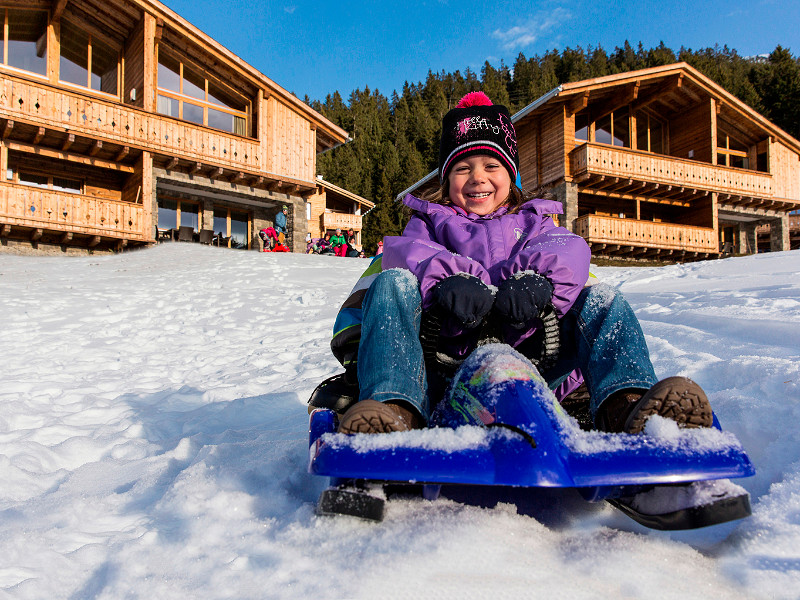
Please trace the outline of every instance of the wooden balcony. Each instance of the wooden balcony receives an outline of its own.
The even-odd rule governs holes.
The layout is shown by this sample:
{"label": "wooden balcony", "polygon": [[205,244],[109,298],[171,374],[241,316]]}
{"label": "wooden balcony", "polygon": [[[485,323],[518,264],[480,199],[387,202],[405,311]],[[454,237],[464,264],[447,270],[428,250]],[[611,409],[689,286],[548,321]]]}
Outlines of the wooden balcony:
{"label": "wooden balcony", "polygon": [[148,239],[145,234],[143,205],[64,192],[2,182],[0,186],[0,220],[3,224],[4,235],[16,228],[32,229],[35,236],[38,229],[94,237],[99,242],[103,237],[121,241],[134,241],[139,242],[152,241],[152,236]]}
{"label": "wooden balcony", "polygon": [[[585,183],[590,187],[594,185],[609,185],[608,179],[619,178],[619,186],[629,185],[633,182],[689,190],[718,192],[744,198],[771,198],[773,194],[773,180],[770,174],[735,168],[711,165],[706,163],[593,143],[584,143],[570,152],[571,174],[574,180]],[[656,193],[657,186],[642,190],[642,194]]]}
{"label": "wooden balcony", "polygon": [[587,215],[576,219],[576,233],[586,239],[592,246],[597,245],[604,245],[611,254],[651,250],[658,251],[673,251],[704,253],[718,253],[717,235],[714,229],[683,225],[592,215]]}
{"label": "wooden balcony", "polygon": [[0,84],[0,117],[12,121],[22,121],[51,129],[89,137],[110,143],[137,148],[188,161],[199,161],[233,169],[256,173],[263,172],[259,141],[231,134],[163,115],[150,113],[135,107],[72,90],[11,76],[4,72]]}
{"label": "wooden balcony", "polygon": [[326,212],[322,214],[322,221],[323,231],[340,228],[344,231],[351,228],[357,231],[362,230],[362,215]]}

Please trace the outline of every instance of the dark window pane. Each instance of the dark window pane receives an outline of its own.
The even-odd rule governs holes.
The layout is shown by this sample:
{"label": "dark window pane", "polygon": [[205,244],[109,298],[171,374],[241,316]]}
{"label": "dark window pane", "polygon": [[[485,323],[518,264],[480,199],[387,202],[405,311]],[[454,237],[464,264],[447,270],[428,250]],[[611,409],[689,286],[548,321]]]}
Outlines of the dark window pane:
{"label": "dark window pane", "polygon": [[664,154],[664,144],[663,125],[659,122],[651,120],[650,137],[650,151],[655,153]]}
{"label": "dark window pane", "polygon": [[48,187],[48,177],[42,175],[19,172],[19,183],[39,187]]}
{"label": "dark window pane", "polygon": [[611,128],[611,115],[607,115],[596,122],[595,131],[595,141],[599,143],[610,144],[612,143]]}
{"label": "dark window pane", "polygon": [[162,229],[173,229],[177,228],[177,202],[166,199],[158,199],[158,227]]}
{"label": "dark window pane", "polygon": [[575,115],[575,140],[581,140],[588,141],[588,130],[589,122],[588,115],[585,111],[579,113]]}
{"label": "dark window pane", "polygon": [[627,109],[620,111],[615,111],[613,114],[614,128],[614,138],[613,145],[617,146],[630,147],[630,129]]}
{"label": "dark window pane", "polygon": [[175,92],[180,92],[180,78],[179,71],[180,67],[178,62],[169,57],[160,54],[158,68],[158,87]]}
{"label": "dark window pane", "polygon": [[53,189],[61,191],[65,191],[73,193],[80,193],[82,190],[82,185],[80,181],[59,177],[53,177]]}
{"label": "dark window pane", "polygon": [[231,211],[231,247],[245,249],[247,248],[248,234],[247,236],[248,226],[248,214],[236,211]]}
{"label": "dark window pane", "polygon": [[226,208],[216,207],[214,209],[214,219],[213,226],[214,232],[226,237],[229,236],[227,224],[227,218],[228,212]]}
{"label": "dark window pane", "polygon": [[85,87],[88,85],[88,61],[89,35],[83,30],[66,21],[62,21],[60,40],[61,44],[60,65],[60,80]]}
{"label": "dark window pane", "polygon": [[184,64],[183,75],[183,94],[201,100],[205,100],[205,79],[201,76],[195,73]]}
{"label": "dark window pane", "polygon": [[91,66],[92,76],[91,88],[115,95],[118,93],[117,84],[117,74],[118,52],[114,49],[94,37],[92,40],[92,62]]}
{"label": "dark window pane", "polygon": [[203,124],[203,107],[198,106],[191,104],[187,102],[183,102],[183,119],[189,121],[200,124]]}
{"label": "dark window pane", "polygon": [[208,126],[223,130],[234,133],[234,117],[230,114],[210,108],[208,110]]}
{"label": "dark window pane", "polygon": [[238,111],[245,112],[246,110],[246,103],[241,99],[226,89],[210,80],[208,82],[208,102],[233,109]]}
{"label": "dark window pane", "polygon": [[199,208],[196,204],[181,201],[181,207],[180,226],[191,226],[195,231],[199,231],[199,220],[198,216]]}
{"label": "dark window pane", "polygon": [[9,27],[8,38],[8,65],[43,75],[46,75],[46,58],[47,40],[46,36],[47,12],[9,9],[8,14]]}

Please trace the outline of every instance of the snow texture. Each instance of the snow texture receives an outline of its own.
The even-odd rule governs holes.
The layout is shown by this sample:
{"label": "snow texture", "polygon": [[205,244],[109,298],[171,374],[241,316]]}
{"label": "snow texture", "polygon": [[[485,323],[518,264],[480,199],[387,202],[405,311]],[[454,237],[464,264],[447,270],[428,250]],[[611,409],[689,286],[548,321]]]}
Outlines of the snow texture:
{"label": "snow texture", "polygon": [[[653,268],[594,268],[595,275],[624,292],[642,322],[658,376],[686,375],[703,385],[725,430],[738,438],[758,469],[754,477],[735,481],[751,494],[754,516],[743,521],[690,532],[647,531],[605,503],[585,503],[575,491],[542,491],[531,516],[522,516],[511,503],[487,510],[450,501],[391,500],[382,524],[314,516],[314,503],[328,482],[307,474],[307,398],[320,380],[341,370],[328,348],[335,312],[369,261],[319,256],[256,253],[167,243],[151,249],[106,257],[28,257],[0,254],[0,477],[0,598],[38,599],[203,598],[556,598],[795,599],[800,597],[800,269],[800,251]],[[656,422],[651,433],[668,439],[682,434]],[[481,443],[450,432],[443,444]]]}

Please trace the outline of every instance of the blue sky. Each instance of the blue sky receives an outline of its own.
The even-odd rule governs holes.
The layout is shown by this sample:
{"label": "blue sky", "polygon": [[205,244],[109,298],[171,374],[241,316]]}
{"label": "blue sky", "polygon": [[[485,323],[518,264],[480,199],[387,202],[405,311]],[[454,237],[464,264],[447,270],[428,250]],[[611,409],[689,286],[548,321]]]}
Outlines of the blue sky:
{"label": "blue sky", "polygon": [[663,1],[553,0],[538,1],[496,0],[488,3],[466,0],[316,2],[309,0],[166,0],[165,4],[286,89],[301,97],[321,100],[338,89],[345,100],[353,89],[377,89],[388,97],[406,82],[423,82],[429,70],[450,72],[470,68],[479,73],[484,62],[512,65],[520,51],[528,58],[555,48],[601,46],[609,53],[627,39],[635,48],[641,40],[646,49],[663,42],[677,52],[681,45],[693,49],[727,45],[743,56],[769,53],[779,44],[800,55],[800,3],[796,0]]}

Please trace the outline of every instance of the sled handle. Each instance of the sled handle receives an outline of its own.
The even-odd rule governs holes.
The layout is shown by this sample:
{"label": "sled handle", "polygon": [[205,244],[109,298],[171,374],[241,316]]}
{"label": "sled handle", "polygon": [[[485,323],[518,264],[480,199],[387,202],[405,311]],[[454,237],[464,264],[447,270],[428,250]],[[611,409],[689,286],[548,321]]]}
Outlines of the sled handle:
{"label": "sled handle", "polygon": [[[445,353],[437,351],[442,327],[442,318],[441,312],[435,309],[423,313],[420,329],[420,340],[422,345],[423,355],[426,362],[435,362],[453,373],[463,363],[463,359],[457,359]],[[543,341],[541,355],[537,358],[529,357],[536,367],[541,371],[553,366],[558,359],[560,351],[560,331],[557,316],[552,305],[548,304],[540,315],[543,325]],[[494,333],[490,320],[484,319],[480,339],[477,346],[502,342]]]}

